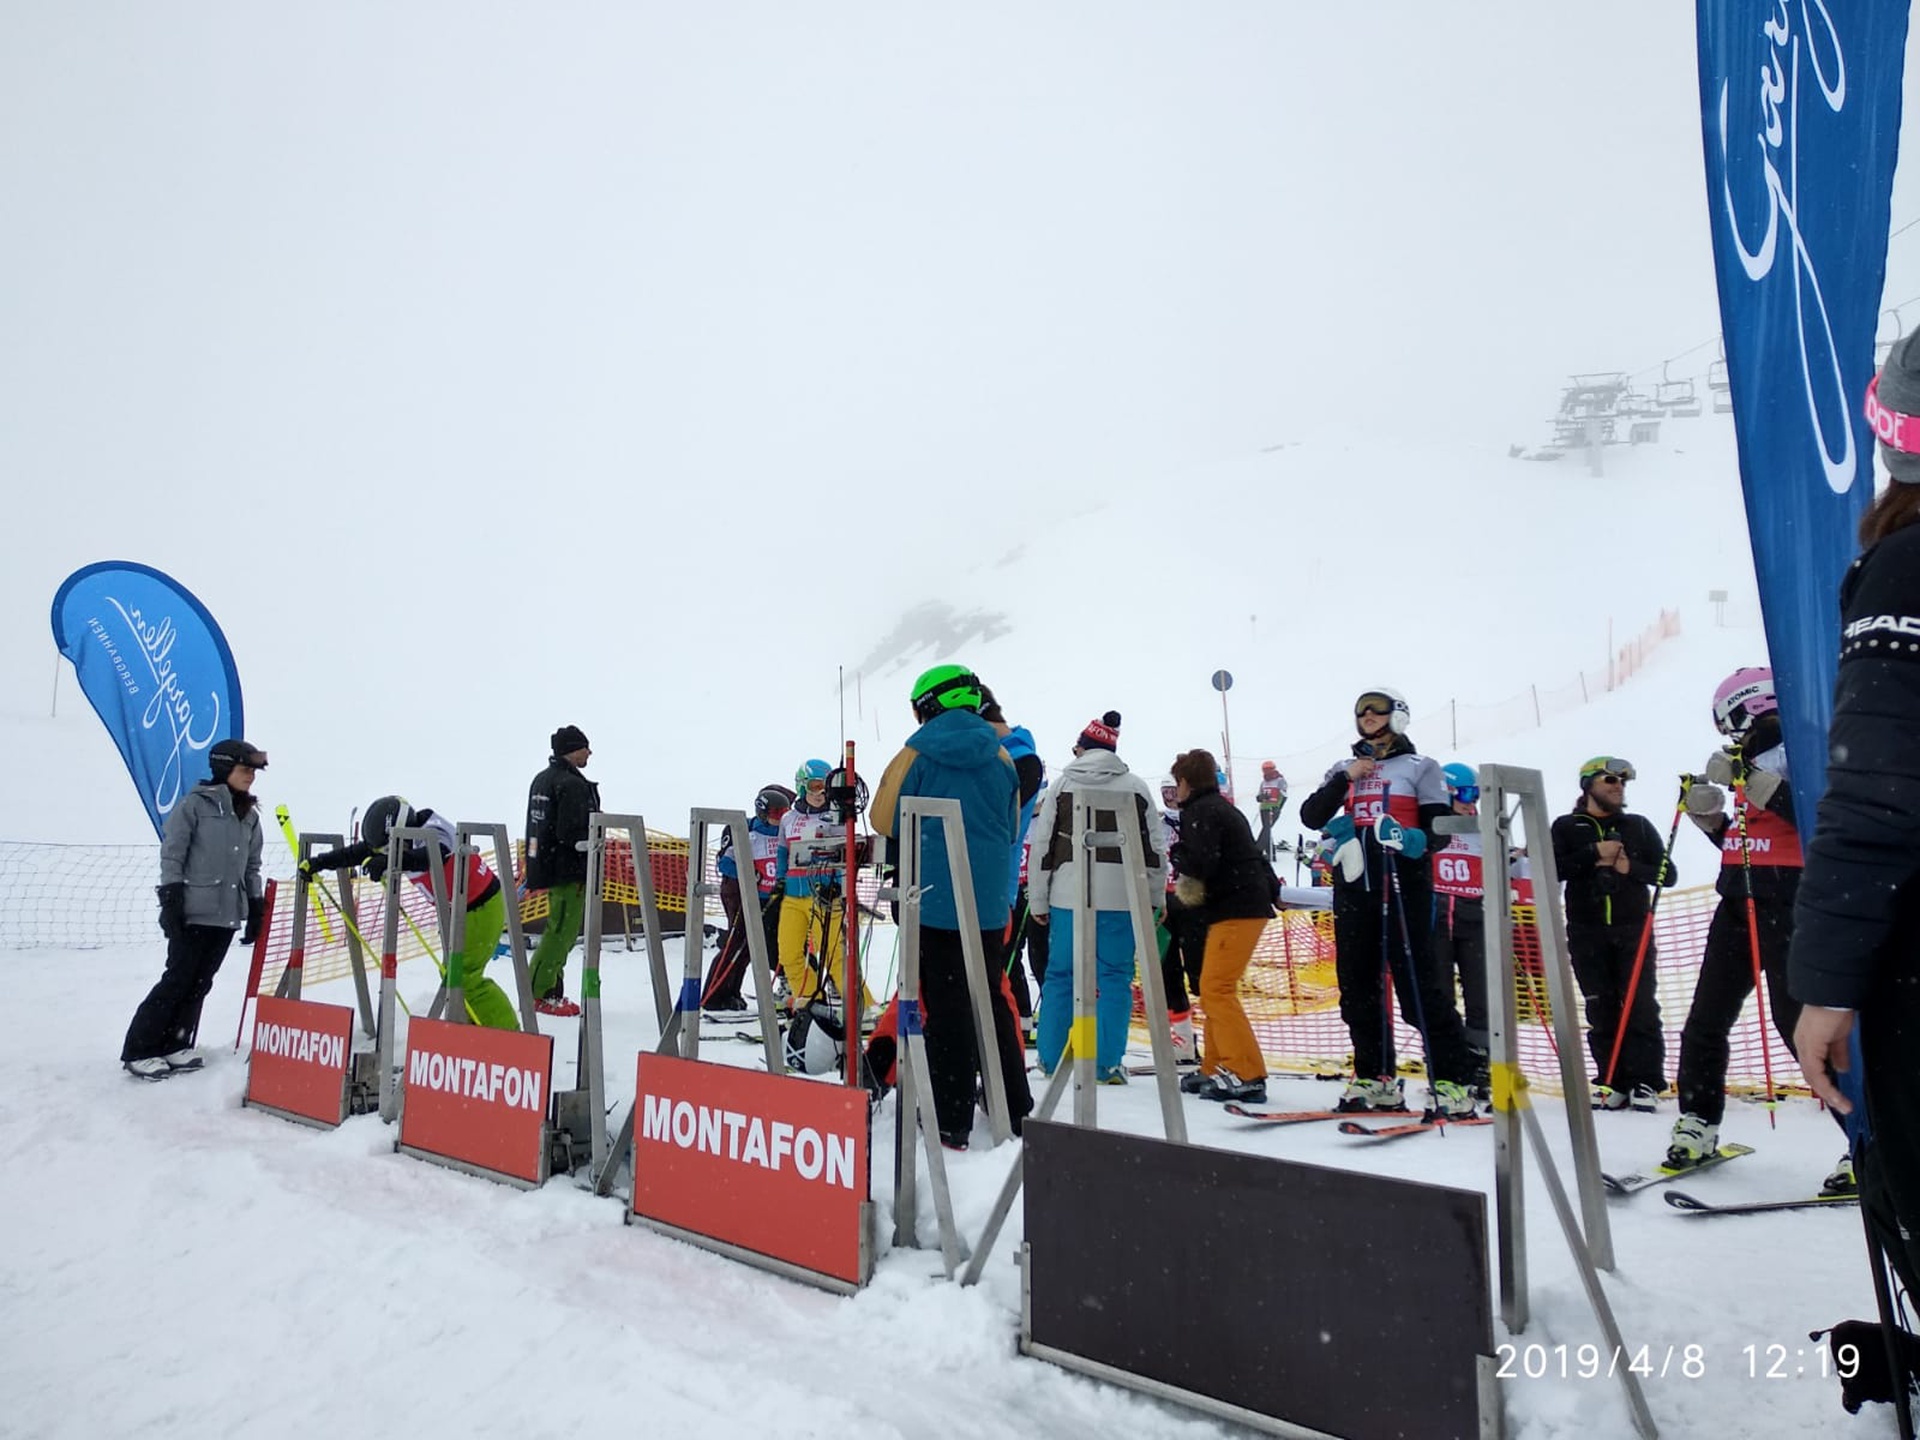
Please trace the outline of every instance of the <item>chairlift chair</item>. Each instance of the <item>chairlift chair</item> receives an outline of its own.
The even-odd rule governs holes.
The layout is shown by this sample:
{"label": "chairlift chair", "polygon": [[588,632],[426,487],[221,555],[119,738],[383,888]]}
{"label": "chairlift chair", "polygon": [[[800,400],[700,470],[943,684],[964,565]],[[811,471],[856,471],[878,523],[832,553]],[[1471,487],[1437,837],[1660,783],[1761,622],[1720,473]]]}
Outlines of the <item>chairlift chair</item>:
{"label": "chairlift chair", "polygon": [[1693,379],[1673,380],[1668,373],[1669,362],[1663,362],[1663,377],[1656,387],[1654,397],[1656,405],[1666,414],[1680,418],[1691,418],[1701,414],[1702,407]]}
{"label": "chairlift chair", "polygon": [[1708,384],[1712,397],[1712,407],[1715,413],[1729,413],[1733,410],[1727,367],[1725,359],[1718,359],[1710,363],[1708,374]]}

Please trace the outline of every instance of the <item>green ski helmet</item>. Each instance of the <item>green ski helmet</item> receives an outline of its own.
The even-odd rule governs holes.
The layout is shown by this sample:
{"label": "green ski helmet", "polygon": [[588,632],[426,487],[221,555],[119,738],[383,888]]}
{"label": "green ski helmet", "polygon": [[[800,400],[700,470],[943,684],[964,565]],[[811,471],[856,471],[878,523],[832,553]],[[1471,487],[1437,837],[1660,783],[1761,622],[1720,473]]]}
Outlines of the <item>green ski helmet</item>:
{"label": "green ski helmet", "polygon": [[916,718],[924,722],[944,711],[959,709],[977,714],[984,702],[983,685],[978,676],[965,666],[949,663],[925,671],[913,685],[910,697]]}

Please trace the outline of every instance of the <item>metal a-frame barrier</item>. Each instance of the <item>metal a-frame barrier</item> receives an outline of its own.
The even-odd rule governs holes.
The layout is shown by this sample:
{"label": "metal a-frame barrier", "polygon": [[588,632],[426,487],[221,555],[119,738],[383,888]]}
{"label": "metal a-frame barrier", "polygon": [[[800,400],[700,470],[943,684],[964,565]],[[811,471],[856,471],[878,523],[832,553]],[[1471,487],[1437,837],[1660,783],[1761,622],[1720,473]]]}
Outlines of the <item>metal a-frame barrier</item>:
{"label": "metal a-frame barrier", "polygon": [[[379,1030],[366,970],[367,962],[357,924],[352,871],[339,871],[333,883],[339,887],[335,899],[342,916],[351,974],[355,985],[358,1017],[362,1034],[376,1043],[368,1050],[355,1050],[349,1061],[348,1106],[350,1115],[368,1113],[378,1107],[379,1083],[377,1073]],[[275,990],[276,998],[301,1000],[309,919],[318,912],[310,901],[310,885],[298,882],[292,886],[294,896],[289,957]],[[319,848],[330,851],[345,847],[345,838],[337,832],[302,832],[296,837],[296,864],[304,865]]]}
{"label": "metal a-frame barrier", "polygon": [[[751,837],[745,810],[694,807],[690,812],[685,968],[675,1008],[679,1022],[678,1052],[683,1058],[698,1059],[700,1042],[700,1012],[703,983],[703,948],[698,938],[704,934],[708,898],[718,893],[718,886],[706,880],[703,869],[710,826],[719,826],[728,831],[741,883],[741,924],[745,930],[759,1024],[769,1074],[785,1073],[783,1040],[772,996],[771,961],[767,951],[765,928],[758,910],[757,885],[752,879]],[[859,1023],[856,1012],[848,1043],[858,1045]]]}
{"label": "metal a-frame barrier", "polygon": [[919,941],[925,888],[922,883],[922,821],[941,824],[953,889],[965,972],[973,1007],[981,1073],[984,1078],[991,1133],[995,1147],[1012,1137],[1011,1122],[1000,1058],[960,803],[954,799],[913,796],[901,798],[897,838],[901,958],[898,988],[898,1054],[894,1218],[894,1245],[916,1248],[917,1168],[915,1138],[926,1152],[946,1276],[951,1278],[967,1255],[954,1216],[934,1102],[922,1021]]}
{"label": "metal a-frame barrier", "polygon": [[[1615,1357],[1627,1351],[1597,1271],[1615,1269],[1614,1255],[1592,1112],[1585,1102],[1589,1084],[1576,1017],[1578,1000],[1567,947],[1565,923],[1542,775],[1536,770],[1488,763],[1477,768],[1482,797],[1477,822],[1461,817],[1441,820],[1436,828],[1444,834],[1478,826],[1483,853],[1485,947],[1488,970],[1491,1094],[1494,1108],[1497,1238],[1501,1318],[1512,1336],[1523,1333],[1529,1321],[1524,1184],[1526,1145],[1531,1142],[1560,1226],[1596,1318]],[[1523,825],[1532,870],[1541,964],[1545,975],[1564,1092],[1580,1208],[1577,1218],[1528,1096],[1528,1083],[1519,1066],[1509,858],[1516,812]],[[1637,1375],[1629,1365],[1617,1370],[1637,1434],[1654,1440],[1658,1433]]]}
{"label": "metal a-frame barrier", "polygon": [[[1079,858],[1080,891],[1074,908],[1072,1015],[1067,1050],[1036,1109],[1034,1119],[1050,1120],[1071,1082],[1074,1094],[1073,1125],[1097,1129],[1098,1078],[1095,1057],[1097,972],[1094,850],[1122,851],[1137,966],[1141,972],[1164,1134],[1171,1143],[1188,1144],[1170,1030],[1163,1020],[1167,1013],[1164,979],[1160,968],[1142,837],[1129,821],[1138,813],[1136,792],[1119,788],[1073,789],[1064,794],[1071,804],[1071,846]],[[1023,1155],[1016,1156],[961,1280],[962,1286],[976,1285],[1023,1182]]]}
{"label": "metal a-frame barrier", "polygon": [[[444,1012],[461,1023],[469,1019],[458,955],[464,941],[466,874],[464,862],[456,864],[455,890],[450,894],[444,874],[448,855],[438,831],[429,827],[394,827],[389,832],[386,867],[383,876],[384,898],[381,964],[382,977],[376,1028],[376,1057],[380,1114],[387,1123],[397,1122],[403,1097],[396,1039],[398,936],[404,909],[401,886],[406,883],[401,860],[408,843],[418,843],[427,851],[427,869],[445,960],[434,957],[443,977],[428,1018],[441,1018]],[[453,858],[461,862],[474,851],[457,839]]]}
{"label": "metal a-frame barrier", "polygon": [[[663,1054],[676,1054],[680,1023],[670,988],[645,820],[641,815],[594,812],[588,821],[585,940],[575,1089],[555,1092],[556,1128],[574,1152],[588,1157],[587,1187],[598,1195],[610,1195],[620,1162],[630,1154],[635,1117],[631,1105],[616,1138],[609,1138],[600,971],[603,937],[601,897],[606,879],[606,847],[609,835],[624,832],[628,838],[638,893],[660,1039],[655,1050]],[[688,853],[689,892],[699,879],[703,855]],[[687,942],[698,946],[699,931],[689,924]]]}
{"label": "metal a-frame barrier", "polygon": [[437,845],[432,850],[431,882],[443,938],[443,979],[429,1010],[429,1018],[449,1018],[460,1024],[473,1019],[465,1004],[464,988],[465,976],[458,958],[464,947],[469,878],[467,858],[482,851],[471,842],[479,836],[491,840],[494,849],[492,868],[502,888],[511,959],[522,1032],[538,1032],[535,998],[532,993],[528,949],[515,895],[512,847],[505,825],[462,822],[455,825],[454,875],[452,896],[444,895],[443,872]]}

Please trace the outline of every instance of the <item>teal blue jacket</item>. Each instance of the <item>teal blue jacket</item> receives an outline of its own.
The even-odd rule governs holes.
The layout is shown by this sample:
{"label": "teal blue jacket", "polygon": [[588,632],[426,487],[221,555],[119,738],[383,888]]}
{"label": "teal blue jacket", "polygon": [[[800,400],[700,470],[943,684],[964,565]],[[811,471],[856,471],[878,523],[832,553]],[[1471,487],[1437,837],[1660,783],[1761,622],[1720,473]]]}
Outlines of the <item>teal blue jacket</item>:
{"label": "teal blue jacket", "polygon": [[[875,829],[891,838],[900,834],[900,801],[909,795],[959,800],[978,922],[981,931],[1002,931],[1010,917],[1007,858],[1019,831],[1018,775],[994,728],[974,713],[954,709],[935,716],[916,731],[886,769],[869,810]],[[960,929],[943,825],[923,821],[921,847],[922,923],[937,929]]]}

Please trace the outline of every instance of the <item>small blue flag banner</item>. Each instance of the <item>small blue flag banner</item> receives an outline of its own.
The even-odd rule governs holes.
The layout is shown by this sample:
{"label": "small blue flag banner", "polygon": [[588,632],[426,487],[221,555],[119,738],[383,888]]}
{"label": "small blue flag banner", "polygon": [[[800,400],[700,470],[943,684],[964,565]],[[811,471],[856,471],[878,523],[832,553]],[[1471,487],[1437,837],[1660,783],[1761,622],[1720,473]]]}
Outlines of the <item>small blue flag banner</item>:
{"label": "small blue flag banner", "polygon": [[1839,645],[1837,588],[1857,548],[1854,530],[1873,493],[1872,436],[1864,411],[1885,273],[1910,0],[1744,4],[1697,0],[1698,57],[1707,194],[1723,329],[1726,373],[1714,379],[1731,400],[1755,570],[1803,835],[1809,830],[1825,780],[1826,740]]}
{"label": "small blue flag banner", "polygon": [[52,604],[51,623],[57,647],[74,665],[82,690],[114,740],[158,834],[179,797],[209,773],[204,753],[219,740],[243,736],[243,705],[237,670],[225,637],[206,608],[179,583],[158,570],[129,561],[105,561],[77,570],[60,585]]}

